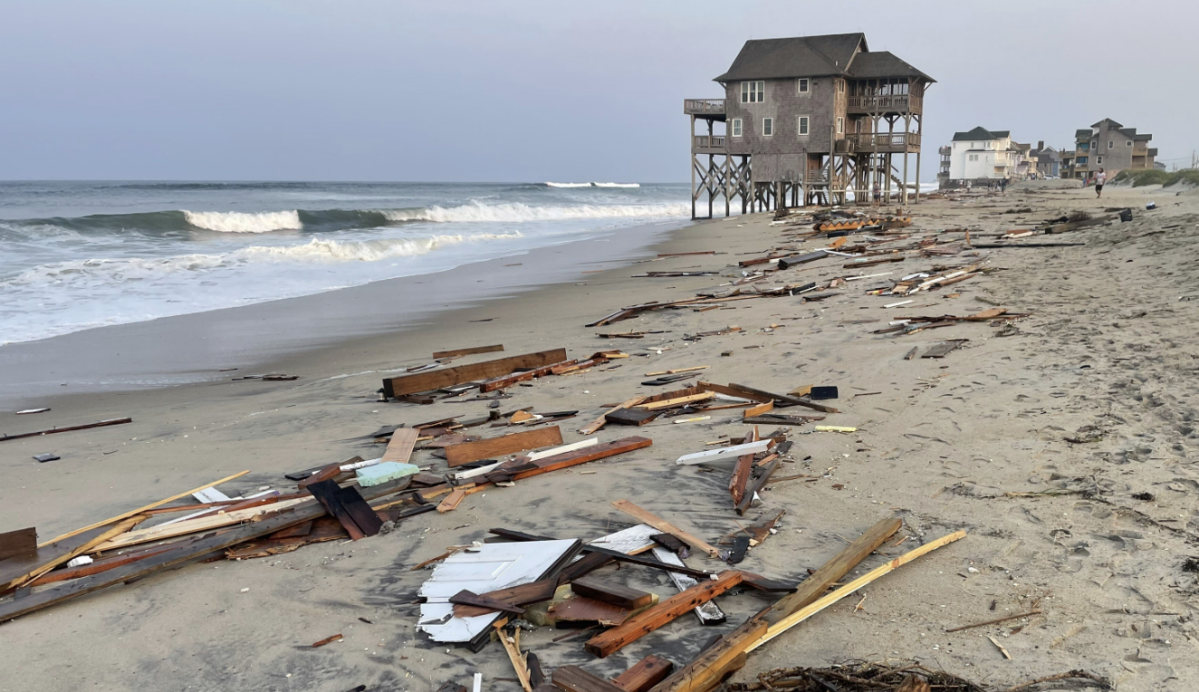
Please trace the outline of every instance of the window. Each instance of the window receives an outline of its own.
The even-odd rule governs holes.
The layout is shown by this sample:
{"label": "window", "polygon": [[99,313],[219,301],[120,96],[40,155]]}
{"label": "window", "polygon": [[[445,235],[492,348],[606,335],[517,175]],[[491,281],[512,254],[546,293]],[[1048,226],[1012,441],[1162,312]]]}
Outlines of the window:
{"label": "window", "polygon": [[1108,146],[1109,150],[1113,148],[1114,148],[1114,141],[1110,140],[1109,139]]}
{"label": "window", "polygon": [[1100,166],[1103,162],[1103,158],[1102,156],[1098,156],[1097,159],[1097,164],[1100,164]]}
{"label": "window", "polygon": [[836,120],[836,130],[837,134],[844,134],[844,118],[839,116]]}
{"label": "window", "polygon": [[738,118],[732,119],[731,128],[731,133],[733,137],[742,137],[742,119]]}
{"label": "window", "polygon": [[845,92],[845,84],[846,84],[844,80],[838,80],[838,90],[841,94]]}
{"label": "window", "polygon": [[773,136],[773,118],[764,118],[762,122],[762,136]]}
{"label": "window", "polygon": [[797,131],[799,136],[807,136],[809,133],[809,116],[804,115],[802,116],[798,116],[798,126]]}
{"label": "window", "polygon": [[968,156],[968,160],[971,161],[977,161],[978,159],[978,155],[976,154],[972,154]]}
{"label": "window", "polygon": [[764,81],[748,81],[742,82],[741,99],[741,103],[757,103],[764,102]]}
{"label": "window", "polygon": [[1131,147],[1132,145],[1132,141],[1130,140],[1128,141],[1126,141],[1126,147]]}
{"label": "window", "polygon": [[810,82],[808,78],[799,78],[798,81],[798,93],[802,94],[809,93],[810,87]]}

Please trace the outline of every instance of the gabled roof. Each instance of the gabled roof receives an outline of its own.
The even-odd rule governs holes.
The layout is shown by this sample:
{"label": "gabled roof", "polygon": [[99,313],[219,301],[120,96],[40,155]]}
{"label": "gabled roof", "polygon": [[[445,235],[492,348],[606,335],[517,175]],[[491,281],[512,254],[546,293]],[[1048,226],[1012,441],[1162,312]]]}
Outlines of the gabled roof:
{"label": "gabled roof", "polygon": [[845,75],[857,49],[867,50],[865,35],[860,33],[855,33],[772,39],[750,40],[746,42],[727,72],[717,77],[713,81],[722,82],[750,79],[775,79],[837,75]]}
{"label": "gabled roof", "polygon": [[913,66],[887,51],[877,51],[875,52],[860,52],[852,60],[849,67],[849,73],[854,77],[864,79],[906,77],[923,79],[932,82],[936,81]]}
{"label": "gabled roof", "polygon": [[1111,128],[1115,128],[1117,129],[1123,127],[1121,124],[1109,118],[1106,118],[1090,126],[1093,128],[1099,128],[1105,124],[1105,123],[1109,124]]}
{"label": "gabled roof", "polygon": [[954,132],[953,141],[988,140],[1001,139],[1010,136],[1010,131],[990,131],[980,126],[969,131],[963,132]]}

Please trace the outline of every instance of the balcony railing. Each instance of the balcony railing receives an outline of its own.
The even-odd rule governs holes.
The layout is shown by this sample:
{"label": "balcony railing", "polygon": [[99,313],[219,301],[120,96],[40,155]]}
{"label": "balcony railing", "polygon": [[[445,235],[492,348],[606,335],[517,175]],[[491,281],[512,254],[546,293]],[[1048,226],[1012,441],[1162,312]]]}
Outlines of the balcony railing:
{"label": "balcony railing", "polygon": [[718,149],[723,150],[726,145],[726,136],[717,136],[699,135],[693,137],[693,150],[710,149]]}
{"label": "balcony railing", "polygon": [[850,133],[845,135],[845,140],[858,152],[867,152],[877,150],[881,152],[902,152],[907,147],[919,147],[921,135],[917,133]]}
{"label": "balcony railing", "polygon": [[852,112],[916,112],[922,110],[922,97],[909,94],[901,95],[849,96],[847,102],[847,109]]}
{"label": "balcony railing", "polygon": [[725,99],[685,99],[684,104],[684,112],[688,115],[722,115],[726,113]]}

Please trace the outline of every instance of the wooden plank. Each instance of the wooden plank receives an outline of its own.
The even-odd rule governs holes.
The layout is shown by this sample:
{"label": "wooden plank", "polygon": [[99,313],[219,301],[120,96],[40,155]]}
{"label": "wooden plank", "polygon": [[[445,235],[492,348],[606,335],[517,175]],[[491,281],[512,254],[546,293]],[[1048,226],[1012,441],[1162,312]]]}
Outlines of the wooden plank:
{"label": "wooden plank", "polygon": [[767,628],[766,622],[756,615],[704,650],[694,659],[685,666],[677,670],[652,688],[650,692],[701,692],[715,687],[720,681],[738,661],[744,661],[745,651],[753,642],[765,635]]}
{"label": "wooden plank", "polygon": [[734,467],[732,475],[729,485],[729,490],[733,500],[734,506],[739,505],[744,496],[753,466],[754,454],[747,454],[739,457]]}
{"label": "wooden plank", "polygon": [[248,474],[249,470],[246,470],[205,485],[167,498],[105,520],[62,535],[38,545],[42,547],[79,534],[97,528],[131,517],[146,511],[201,491],[207,488],[211,488],[221,484]]}
{"label": "wooden plank", "polygon": [[612,679],[612,683],[626,692],[646,692],[672,672],[674,665],[671,661],[651,654],[640,661],[616,677]]}
{"label": "wooden plank", "polygon": [[743,413],[743,418],[751,418],[768,413],[774,409],[774,401],[769,401],[746,409]]}
{"label": "wooden plank", "polygon": [[[713,602],[707,602],[695,607],[694,612],[701,625],[707,626],[719,624],[726,622],[726,617],[722,610]],[[661,562],[670,565],[674,568],[685,567],[683,562],[676,553],[662,546],[655,546],[652,550],[655,557]],[[666,574],[679,592],[683,591],[699,583],[693,576],[676,571],[670,571]]]}
{"label": "wooden plank", "polygon": [[[32,592],[19,599],[11,599],[0,603],[0,623],[81,596],[112,585],[135,580],[161,570],[184,564],[209,555],[218,554],[227,548],[321,516],[326,512],[317,502],[296,506],[293,511],[223,531],[208,533],[196,539],[179,543],[166,552],[128,565]],[[407,478],[393,485],[374,486],[364,490],[365,499],[372,499],[397,492],[407,486]]]}
{"label": "wooden plank", "polygon": [[[558,582],[557,578],[549,578],[485,593],[480,595],[488,598],[518,606],[523,606],[551,599],[554,595]],[[495,612],[489,608],[478,608],[471,606],[456,606],[453,613],[457,617],[470,617]]]}
{"label": "wooden plank", "polygon": [[787,630],[800,623],[847,596],[905,564],[939,548],[963,538],[968,534],[963,530],[959,530],[922,546],[888,562],[810,604],[771,624],[766,634],[752,643],[745,651],[750,652],[780,635]]}
{"label": "wooden plank", "polygon": [[530,468],[522,467],[514,470],[511,475],[513,480],[520,480],[569,467],[651,446],[653,440],[638,436],[632,436],[578,450],[538,460],[529,464]]}
{"label": "wooden plank", "polygon": [[702,451],[684,455],[678,458],[676,463],[682,465],[688,465],[712,462],[734,457],[738,457],[748,454],[754,454],[766,451],[771,444],[771,440],[761,440],[743,444]]}
{"label": "wooden plank", "polygon": [[133,419],[126,417],[127,418],[109,419],[87,424],[58,428],[53,428],[39,431],[9,435],[0,435],[0,441],[3,441],[26,438],[101,427],[131,423]]}
{"label": "wooden plank", "polygon": [[337,492],[338,499],[342,507],[365,536],[375,536],[379,531],[383,523],[374,509],[367,504],[356,487],[351,485],[340,488]]}
{"label": "wooden plank", "polygon": [[147,548],[106,558],[97,559],[90,563],[72,568],[56,569],[45,573],[30,582],[29,586],[35,587],[58,582],[67,581],[89,575],[96,574],[154,556],[174,548],[171,544]]}
{"label": "wooden plank", "polygon": [[602,601],[575,594],[552,604],[547,611],[547,621],[554,626],[567,622],[582,623],[596,623],[600,625],[609,627],[619,625],[625,622],[631,615],[631,610]]}
{"label": "wooden plank", "polygon": [[707,391],[711,391],[729,396],[765,403],[774,401],[774,396],[772,395],[757,393],[752,390],[742,390],[723,385],[700,381],[696,386],[701,389]]}
{"label": "wooden plank", "polygon": [[35,527],[30,527],[0,534],[0,561],[12,558],[24,559],[35,557],[38,549],[37,542],[37,533]]}
{"label": "wooden plank", "polygon": [[646,397],[634,397],[606,411],[598,418],[590,424],[578,430],[579,434],[588,435],[593,434],[605,425],[606,421],[606,416],[619,410],[632,407],[642,402]]}
{"label": "wooden plank", "polygon": [[524,656],[520,651],[519,639],[520,627],[514,627],[512,639],[501,627],[496,627],[496,633],[507,653],[517,675],[518,681],[525,692],[533,692],[533,686],[529,669]]}
{"label": "wooden plank", "polygon": [[483,595],[479,595],[467,590],[463,590],[449,598],[449,602],[458,605],[465,605],[492,611],[510,612],[517,614],[522,614],[526,611],[520,607],[504,601]]}
{"label": "wooden plank", "polygon": [[553,685],[567,692],[623,692],[623,689],[576,666],[566,665],[555,668],[552,678]]}
{"label": "wooden plank", "polygon": [[776,622],[813,602],[901,528],[904,522],[897,517],[889,517],[876,523],[801,583],[796,591],[775,603],[766,614],[766,620],[771,623]]}
{"label": "wooden plank", "polygon": [[445,452],[448,465],[454,467],[480,460],[537,448],[563,444],[563,440],[559,426],[552,426],[535,429],[504,436],[459,444],[446,447]]}
{"label": "wooden plank", "polygon": [[556,362],[540,367],[534,368],[488,380],[481,383],[479,388],[481,392],[489,392],[506,388],[516,384],[551,374],[556,374],[557,370],[580,362],[576,359]]}
{"label": "wooden plank", "polygon": [[420,434],[419,430],[412,428],[398,428],[393,432],[386,449],[381,459],[382,462],[408,463]]}
{"label": "wooden plank", "polygon": [[281,511],[302,503],[308,502],[308,498],[298,498],[281,502],[239,510],[206,515],[176,523],[165,524],[117,535],[92,549],[93,552],[107,551],[195,533],[224,527],[255,519],[263,515]]}
{"label": "wooden plank", "polygon": [[581,596],[598,600],[631,610],[635,610],[650,605],[653,600],[653,594],[618,584],[608,582],[593,576],[585,576],[571,580],[571,588],[574,593]]}
{"label": "wooden plank", "polygon": [[497,345],[483,346],[434,352],[431,357],[435,359],[448,358],[452,358],[470,355],[505,351],[502,343]]}
{"label": "wooden plank", "polygon": [[753,504],[753,500],[755,496],[768,482],[770,477],[777,469],[781,462],[781,458],[777,457],[772,460],[767,467],[749,482],[741,499],[735,507],[736,514],[743,515]]}
{"label": "wooden plank", "polygon": [[611,502],[617,509],[636,518],[642,523],[647,524],[665,533],[669,533],[697,550],[707,553],[711,557],[720,559],[720,554],[718,550],[704,541],[693,535],[680,529],[672,524],[624,499]]}
{"label": "wooden plank", "polygon": [[[672,574],[678,573],[700,579],[711,579],[715,574],[705,571],[692,569],[679,562],[669,562],[662,560],[646,558],[638,555],[633,555],[592,545],[582,545],[583,552],[599,552],[609,556],[618,561],[667,571]],[[488,532],[511,540],[525,541],[557,540],[549,537],[533,535],[507,529],[493,528]]]}
{"label": "wooden plank", "polygon": [[669,623],[682,614],[692,610],[696,605],[709,601],[739,584],[742,580],[742,574],[734,569],[720,573],[716,580],[707,581],[669,598],[650,608],[632,617],[621,625],[596,635],[586,642],[584,647],[588,652],[603,658],[645,635]]}
{"label": "wooden plank", "polygon": [[685,406],[691,404],[709,400],[715,398],[715,392],[703,392],[677,398],[655,401],[651,401],[637,405],[636,408],[654,411]]}
{"label": "wooden plank", "polygon": [[921,358],[941,358],[953,351],[959,348],[966,343],[969,339],[956,339],[943,342],[932,347],[927,351],[921,355]]}
{"label": "wooden plank", "polygon": [[572,583],[590,573],[614,561],[614,557],[598,552],[590,552],[564,568],[557,577],[558,585]]}
{"label": "wooden plank", "polygon": [[337,519],[346,530],[352,540],[359,540],[365,537],[365,534],[342,504],[339,494],[340,487],[333,480],[327,480],[307,486],[307,490],[311,493],[330,515]]}
{"label": "wooden plank", "polygon": [[656,411],[633,408],[624,408],[605,414],[605,422],[620,425],[641,426],[651,422],[658,417],[659,413]]}
{"label": "wooden plank", "polygon": [[761,396],[765,396],[788,404],[801,406],[828,413],[839,413],[839,410],[830,406],[816,403],[806,399],[768,392],[751,388],[741,384],[730,383],[729,388],[743,393],[738,395],[744,397],[750,393]]}
{"label": "wooden plank", "polygon": [[145,514],[124,519],[114,526],[99,527],[88,532],[57,542],[51,546],[39,547],[35,556],[23,559],[13,558],[0,563],[0,593],[30,584],[42,575],[80,555],[84,554],[117,535],[122,534],[145,519]]}
{"label": "wooden plank", "polygon": [[466,496],[466,490],[462,488],[454,488],[447,497],[443,499],[437,507],[438,513],[445,513],[455,510]]}
{"label": "wooden plank", "polygon": [[565,348],[533,353],[438,370],[385,379],[383,383],[384,394],[387,398],[391,398],[433,390],[474,381],[498,377],[512,373],[519,369],[534,368],[561,362],[567,359]]}

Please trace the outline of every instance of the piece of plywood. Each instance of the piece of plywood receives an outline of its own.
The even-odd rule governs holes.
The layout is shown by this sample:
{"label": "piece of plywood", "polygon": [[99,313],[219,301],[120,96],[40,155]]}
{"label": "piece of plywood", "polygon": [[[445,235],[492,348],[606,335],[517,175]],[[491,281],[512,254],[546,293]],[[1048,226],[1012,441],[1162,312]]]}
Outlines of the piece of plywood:
{"label": "piece of plywood", "polygon": [[35,527],[0,533],[0,561],[12,558],[33,558],[37,552],[37,533]]}
{"label": "piece of plywood", "polygon": [[719,574],[717,579],[701,583],[661,602],[657,605],[631,617],[621,625],[596,635],[586,642],[584,648],[593,655],[605,657],[647,634],[667,624],[701,603],[707,602],[733,588],[742,581],[742,575],[739,571],[729,570]]}
{"label": "piece of plywood", "polygon": [[656,528],[664,533],[668,533],[683,541],[695,549],[706,553],[711,557],[719,559],[720,555],[718,550],[701,539],[680,529],[672,524],[624,499],[611,502],[617,509],[636,518],[641,522]]}
{"label": "piece of plywood", "polygon": [[462,357],[462,356],[505,351],[503,345],[491,345],[484,346],[442,351],[434,352],[431,357],[436,359]]}
{"label": "piece of plywood", "polygon": [[446,459],[449,466],[455,467],[479,460],[493,458],[522,451],[555,445],[561,445],[563,441],[559,426],[534,429],[500,437],[492,438],[445,447]]}
{"label": "piece of plywood", "polygon": [[417,429],[409,428],[397,428],[393,433],[388,443],[386,450],[381,458],[381,462],[387,462],[408,463],[420,433]]}
{"label": "piece of plywood", "polygon": [[498,377],[512,373],[519,369],[537,368],[567,360],[565,348],[551,350],[438,370],[385,379],[383,383],[384,396],[391,398],[433,390],[474,381]]}

